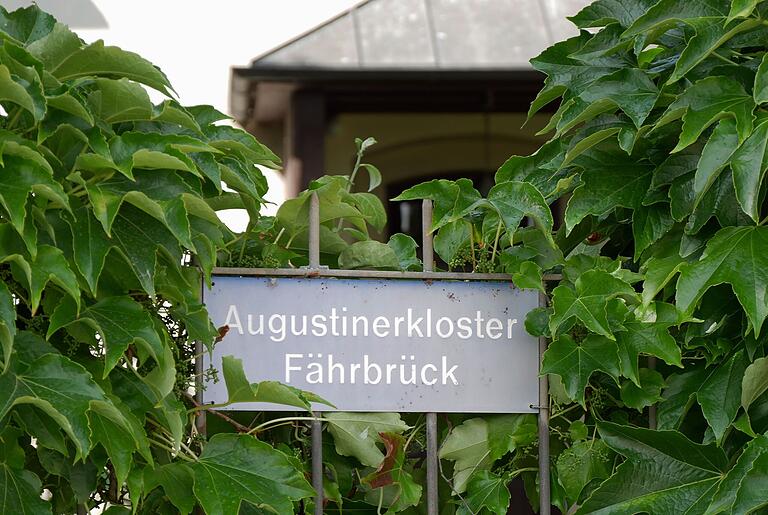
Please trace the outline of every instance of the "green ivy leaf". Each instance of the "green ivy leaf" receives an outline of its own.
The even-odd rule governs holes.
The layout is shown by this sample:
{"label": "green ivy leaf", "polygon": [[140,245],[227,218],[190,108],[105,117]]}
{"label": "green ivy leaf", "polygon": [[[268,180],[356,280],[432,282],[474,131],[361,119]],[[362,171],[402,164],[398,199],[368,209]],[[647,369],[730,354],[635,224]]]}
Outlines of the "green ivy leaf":
{"label": "green ivy leaf", "polygon": [[763,394],[768,388],[768,357],[765,357],[757,359],[744,370],[741,388],[741,406],[746,410],[751,406],[753,402]]}
{"label": "green ivy leaf", "polygon": [[72,53],[51,69],[51,73],[60,80],[64,81],[86,76],[115,76],[124,77],[146,85],[168,96],[172,88],[165,74],[149,62],[137,54],[112,46],[105,46],[103,40],[99,40]]}
{"label": "green ivy leaf", "polygon": [[163,348],[163,343],[155,329],[151,316],[144,307],[127,296],[104,298],[96,303],[86,307],[77,314],[77,305],[68,299],[64,299],[51,316],[48,331],[48,337],[60,329],[75,323],[84,323],[100,334],[105,350],[103,377],[107,377],[112,369],[123,356],[127,348],[134,343],[154,350]]}
{"label": "green ivy leaf", "polygon": [[314,495],[314,491],[304,478],[303,471],[297,469],[288,457],[268,444],[257,440],[250,435],[218,434],[212,437],[205,447],[198,461],[191,465],[194,476],[194,493],[207,514],[212,515],[227,515],[237,513],[243,501],[275,513],[291,513],[293,509],[293,502]]}
{"label": "green ivy leaf", "polygon": [[768,247],[768,229],[764,227],[727,227],[718,231],[707,244],[705,252],[699,261],[683,265],[677,288],[676,298],[678,309],[687,315],[691,315],[702,296],[712,286],[723,283],[731,284],[738,299],[745,311],[756,334],[758,334],[768,313],[768,301],[765,297],[766,285],[768,281],[768,264],[763,262],[764,255],[753,250]]}
{"label": "green ivy leaf", "polygon": [[669,204],[663,203],[657,203],[650,206],[639,206],[635,208],[633,215],[632,228],[635,247],[635,259],[638,260],[644,250],[660,239],[673,228],[674,222],[670,212],[670,208]]}
{"label": "green ivy leaf", "polygon": [[742,350],[709,369],[701,368],[667,378],[668,387],[664,392],[664,402],[660,404],[658,413],[659,427],[663,429],[677,429],[682,422],[694,399],[700,404],[703,413],[717,440],[721,440],[729,426],[733,423],[743,398],[742,378],[747,364]]}
{"label": "green ivy leaf", "polygon": [[576,164],[583,168],[582,183],[574,192],[568,203],[565,215],[566,228],[568,233],[588,215],[603,215],[619,207],[636,208],[640,206],[651,182],[653,166],[648,163],[640,162],[616,151],[610,152],[594,151],[582,155],[576,160]]}
{"label": "green ivy leaf", "polygon": [[748,363],[743,351],[739,351],[726,361],[721,362],[706,378],[696,393],[697,399],[702,408],[703,413],[713,432],[717,441],[721,441],[727,429],[734,420],[741,404],[742,388],[742,378]]}
{"label": "green ivy leaf", "polygon": [[400,262],[393,248],[386,244],[372,240],[367,240],[354,243],[341,252],[338,258],[339,266],[344,269],[366,269],[389,270],[396,270],[400,269]]}
{"label": "green ivy leaf", "polygon": [[403,192],[392,200],[397,201],[428,199],[433,200],[433,214],[431,230],[434,231],[447,224],[465,216],[467,209],[471,208],[481,197],[479,193],[473,186],[471,180],[463,178],[456,181],[437,179],[417,185]]}
{"label": "green ivy leaf", "polygon": [[[533,184],[545,197],[549,197],[556,188],[559,180],[563,178],[563,172],[558,173],[565,157],[565,152],[568,147],[561,139],[555,139],[542,145],[537,151],[528,156],[512,156],[503,163],[496,173],[495,180],[497,184],[509,181],[527,182]],[[543,174],[539,172],[545,170],[551,173]]]}
{"label": "green ivy leaf", "polygon": [[399,269],[403,271],[420,271],[422,268],[422,262],[418,258],[416,252],[418,245],[413,238],[404,234],[398,233],[391,236],[387,244],[395,253],[399,262]]}
{"label": "green ivy leaf", "polygon": [[676,63],[675,68],[666,84],[670,84],[679,80],[725,43],[738,34],[753,29],[759,25],[759,20],[753,19],[728,24],[725,19],[720,17],[713,17],[696,20],[696,34],[688,41],[686,46]]}
{"label": "green ivy leaf", "polygon": [[635,297],[635,291],[629,284],[605,271],[599,270],[592,270],[582,274],[576,281],[574,288],[564,285],[559,285],[552,293],[552,304],[554,312],[550,320],[550,330],[553,335],[557,334],[560,327],[574,317],[578,319],[591,331],[604,336],[611,340],[616,340],[609,325],[607,307],[609,300],[620,295]]}
{"label": "green ivy leaf", "polygon": [[0,281],[0,346],[3,352],[3,365],[2,372],[6,371],[10,365],[14,339],[16,334],[16,311],[13,298],[5,283]]}
{"label": "green ivy leaf", "polygon": [[669,334],[669,328],[678,324],[678,315],[674,305],[658,302],[649,306],[646,317],[640,320],[633,319],[624,323],[625,331],[617,332],[616,337],[621,365],[621,374],[633,381],[636,385],[640,385],[638,358],[640,354],[659,357],[667,363],[679,367],[683,368],[681,350],[674,338]]}
{"label": "green ivy leaf", "polygon": [[528,119],[544,106],[568,91],[578,93],[582,92],[591,83],[599,78],[610,74],[625,66],[626,62],[622,60],[620,56],[612,56],[596,59],[587,64],[570,56],[578,51],[590,40],[592,36],[583,31],[580,35],[555,44],[530,61],[532,66],[537,70],[547,75],[545,86],[539,93],[532,103],[528,113]]}
{"label": "green ivy leaf", "polygon": [[518,448],[526,446],[536,441],[538,437],[538,427],[534,415],[514,414],[508,415],[494,415],[484,417],[488,428],[488,445],[490,452],[490,456],[492,460],[499,459],[509,452],[513,452]]}
{"label": "green ivy leaf", "polygon": [[0,512],[10,514],[48,515],[52,514],[50,503],[41,499],[42,487],[41,481],[35,474],[28,470],[22,470],[11,468],[5,463],[0,463]]}
{"label": "green ivy leaf", "polygon": [[[657,431],[632,427],[606,422],[600,422],[596,425],[604,442],[615,451],[625,456],[627,460],[618,466],[616,473],[602,483],[581,507],[578,513],[628,513],[645,512],[659,514],[695,513],[703,511],[726,468],[727,459],[723,451],[714,445],[702,445],[694,443],[677,431]],[[645,479],[641,483],[636,480],[641,477]]]}
{"label": "green ivy leaf", "polygon": [[768,437],[761,435],[748,443],[734,465],[728,472],[720,483],[708,508],[705,515],[713,515],[731,510],[740,487],[745,477],[752,469],[759,457],[768,454]]}
{"label": "green ivy leaf", "polygon": [[768,454],[764,453],[755,459],[752,467],[744,476],[739,485],[733,505],[731,509],[731,513],[754,513],[756,509],[765,507],[766,503],[765,491],[768,486]]}
{"label": "green ivy leaf", "polygon": [[165,493],[171,501],[180,511],[184,515],[191,513],[195,507],[195,498],[189,493],[193,491],[193,481],[194,481],[192,469],[187,464],[176,462],[172,462],[152,469],[147,467],[144,471],[144,483],[146,491],[150,491],[161,485]]}
{"label": "green ivy leaf", "polygon": [[498,476],[487,470],[482,470],[473,474],[467,486],[467,493],[457,511],[457,513],[462,515],[479,513],[487,511],[497,515],[503,515],[507,514],[511,498],[506,479]]}
{"label": "green ivy leaf", "polygon": [[112,245],[102,226],[94,216],[92,210],[84,205],[74,211],[72,219],[67,219],[72,235],[72,241],[74,260],[78,270],[82,275],[88,285],[92,294],[95,294],[99,278],[104,267],[106,257]]}
{"label": "green ivy leaf", "polygon": [[[409,507],[418,505],[421,498],[422,488],[405,468],[406,463],[405,448],[406,441],[403,436],[395,433],[381,433],[380,437],[384,443],[386,452],[384,460],[375,471],[362,479],[363,484],[367,484],[373,489],[371,497],[382,496],[389,512],[395,513],[404,510]],[[384,489],[380,492],[375,491],[379,489]]]}
{"label": "green ivy leaf", "polygon": [[470,223],[466,220],[460,219],[448,223],[439,228],[434,238],[434,250],[441,259],[450,265],[463,249],[469,249],[472,228]]}
{"label": "green ivy leaf", "polygon": [[753,130],[753,112],[755,105],[752,96],[747,94],[741,84],[730,78],[719,76],[705,78],[698,81],[692,86],[686,89],[669,107],[658,124],[666,123],[682,116],[683,125],[678,144],[672,151],[677,152],[687,147],[696,141],[706,128],[723,117],[733,117],[736,122],[736,131],[739,143],[743,142]]}
{"label": "green ivy leaf", "polygon": [[139,451],[147,462],[151,464],[153,460],[145,430],[139,422],[130,412],[126,413],[119,411],[113,404],[95,401],[91,405],[91,409],[88,414],[92,445],[101,444],[107,452],[113,466],[118,484],[123,484],[126,480],[133,464],[133,451]]}
{"label": "green ivy leaf", "polygon": [[728,21],[737,18],[744,18],[750,15],[755,8],[758,3],[758,0],[733,0],[731,5],[731,9],[728,15]]}
{"label": "green ivy leaf", "polygon": [[764,119],[757,125],[752,133],[733,154],[730,163],[733,175],[736,197],[742,209],[755,223],[759,222],[760,199],[759,195],[765,172],[768,167],[768,155],[766,151],[768,142],[768,119]]}
{"label": "green ivy leaf", "polygon": [[6,141],[2,149],[2,162],[0,162],[0,203],[5,209],[14,228],[23,236],[25,219],[27,215],[27,199],[33,193],[67,208],[69,207],[68,199],[59,183],[53,179],[50,165],[36,152],[26,147]]}
{"label": "green ivy leaf", "polygon": [[753,95],[756,104],[762,104],[768,101],[768,54],[765,54],[762,59],[755,75]]}
{"label": "green ivy leaf", "polygon": [[718,17],[725,18],[728,14],[729,2],[725,0],[704,0],[693,2],[685,0],[661,0],[651,7],[630,26],[624,34],[625,38],[652,31],[659,33],[681,21],[693,20],[702,17]]}
{"label": "green ivy leaf", "polygon": [[264,165],[275,169],[281,161],[280,158],[264,145],[259,142],[250,134],[237,128],[225,125],[209,125],[203,129],[204,134],[208,139],[211,146],[218,149],[242,155],[252,163]]}
{"label": "green ivy leaf", "polygon": [[117,248],[124,257],[146,293],[154,298],[155,292],[154,282],[156,270],[158,252],[168,257],[164,262],[176,264],[181,262],[181,252],[178,246],[174,243],[175,237],[163,226],[155,222],[155,219],[132,206],[123,206],[115,220],[112,232],[112,237]]}
{"label": "green ivy leaf", "polygon": [[568,396],[585,407],[584,391],[593,373],[597,371],[603,371],[617,381],[620,371],[616,343],[602,336],[592,335],[588,336],[582,341],[577,343],[569,335],[562,335],[550,344],[542,359],[541,373],[560,375],[562,379]]}
{"label": "green ivy leaf", "polygon": [[653,405],[663,400],[660,394],[665,384],[664,380],[662,375],[654,370],[644,368],[639,370],[638,380],[639,385],[629,381],[625,382],[621,387],[621,400],[627,407],[635,409],[642,412],[645,407]]}
{"label": "green ivy leaf", "polygon": [[[0,100],[12,102],[31,113],[35,120],[39,120],[43,118],[45,111],[45,104],[36,99],[33,92],[17,81],[12,78],[10,71],[6,65],[0,63]],[[29,88],[34,87],[29,84]]]}
{"label": "green ivy leaf", "polygon": [[530,261],[527,261],[522,263],[518,271],[512,274],[512,281],[517,288],[526,289],[536,289],[544,293],[545,292],[541,267],[535,263]]}
{"label": "green ivy leaf", "polygon": [[465,421],[460,425],[454,428],[451,432],[443,441],[439,450],[439,458],[454,461],[452,487],[455,492],[460,494],[466,491],[470,478],[475,471],[487,470],[493,462],[488,439],[488,424],[483,418],[473,418]]}
{"label": "green ivy leaf", "polygon": [[80,301],[80,292],[76,276],[69,266],[61,250],[51,246],[43,245],[38,248],[37,257],[29,262],[29,271],[22,276],[29,295],[29,305],[33,314],[38,310],[43,291],[50,281],[65,291],[75,302],[79,307]]}
{"label": "green ivy leaf", "polygon": [[374,228],[380,231],[384,229],[387,221],[386,211],[380,199],[375,194],[361,192],[351,193],[345,197],[345,201],[347,201],[357,208],[366,222]]}
{"label": "green ivy leaf", "polygon": [[29,44],[43,37],[51,31],[56,21],[51,15],[46,13],[39,9],[35,4],[9,13],[5,8],[0,8],[0,30],[21,43],[25,44]]}
{"label": "green ivy leaf", "polygon": [[382,181],[382,177],[381,173],[378,168],[371,164],[363,163],[359,166],[364,169],[368,172],[369,178],[369,183],[368,192],[373,190],[380,185]]}
{"label": "green ivy leaf", "polygon": [[90,374],[81,366],[63,356],[55,354],[46,354],[30,363],[27,368],[19,372],[9,371],[0,376],[0,391],[4,400],[0,405],[0,419],[4,418],[14,405],[31,404],[41,409],[55,420],[74,442],[77,450],[77,457],[85,456],[90,448],[90,432],[87,415],[92,401],[97,400],[108,401],[104,393],[93,381]]}
{"label": "green ivy leaf", "polygon": [[568,498],[574,504],[580,501],[582,493],[587,486],[594,481],[599,482],[609,477],[612,471],[614,459],[614,454],[608,446],[601,440],[575,442],[571,447],[559,454],[556,463],[557,476],[558,480],[563,487]]}
{"label": "green ivy leaf", "polygon": [[334,440],[337,453],[343,456],[352,456],[365,465],[377,468],[385,457],[376,444],[380,433],[391,433],[400,434],[409,429],[409,425],[402,421],[398,413],[359,413],[331,412],[323,415],[328,425],[328,429]]}
{"label": "green ivy leaf", "polygon": [[276,381],[264,381],[257,383],[249,383],[245,374],[242,360],[229,355],[222,358],[222,369],[228,393],[228,403],[249,402],[264,402],[288,405],[311,411],[311,402],[321,402],[332,407],[332,405],[318,396],[283,384]]}
{"label": "green ivy leaf", "polygon": [[657,2],[657,0],[635,0],[631,2],[626,2],[622,0],[598,0],[593,2],[585,7],[575,15],[567,18],[572,22],[580,29],[591,27],[600,27],[616,21],[624,27],[628,27],[638,18],[647,12],[647,10]]}
{"label": "green ivy leaf", "polygon": [[577,124],[590,119],[600,112],[611,111],[617,108],[624,112],[632,121],[637,129],[641,126],[650,113],[655,104],[659,94],[658,88],[644,71],[634,68],[625,68],[596,80],[585,90],[569,102],[557,126],[558,134],[562,134]]}
{"label": "green ivy leaf", "polygon": [[479,201],[478,206],[490,206],[501,218],[508,232],[514,232],[524,217],[529,216],[546,235],[550,234],[553,224],[551,212],[546,201],[540,192],[531,184],[523,182],[507,181],[493,187],[488,194],[487,201]]}
{"label": "green ivy leaf", "polygon": [[732,155],[739,145],[738,137],[736,133],[736,125],[734,119],[726,118],[719,122],[703,149],[696,171],[693,184],[694,204],[695,209],[728,163]]}
{"label": "green ivy leaf", "polygon": [[146,90],[139,84],[124,78],[118,80],[99,78],[94,81],[95,89],[88,97],[88,102],[94,114],[99,118],[111,124],[127,121],[142,120],[148,120],[153,116],[152,104]]}
{"label": "green ivy leaf", "polygon": [[56,22],[48,32],[43,36],[29,44],[26,48],[30,53],[42,62],[48,70],[57,66],[70,55],[78,50],[82,47],[83,43],[78,36],[71,31],[66,25]]}

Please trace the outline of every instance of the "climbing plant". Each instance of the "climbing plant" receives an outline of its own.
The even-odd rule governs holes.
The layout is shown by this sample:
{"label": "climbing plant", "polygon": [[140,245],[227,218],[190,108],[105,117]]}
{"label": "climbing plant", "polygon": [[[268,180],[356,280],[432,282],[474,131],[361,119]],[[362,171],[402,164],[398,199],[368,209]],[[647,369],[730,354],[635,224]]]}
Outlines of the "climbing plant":
{"label": "climbing plant", "polygon": [[[210,284],[212,267],[236,246],[237,237],[222,224],[214,211],[229,207],[244,208],[255,221],[268,186],[257,165],[274,168],[280,159],[249,135],[220,122],[228,118],[209,106],[184,107],[172,98],[172,88],[163,72],[141,57],[99,41],[87,45],[68,29],[35,6],[10,13],[0,6],[0,350],[0,514],[87,513],[98,507],[105,513],[189,513],[197,504],[210,514],[236,514],[240,504],[287,514],[313,493],[299,461],[251,435],[228,433],[205,438],[196,431],[195,418],[200,409],[193,399],[197,340],[209,348],[219,336],[199,298],[200,283]],[[271,382],[248,384],[238,360],[229,360],[223,372],[232,401],[263,400],[308,409],[314,395]],[[162,93],[168,98],[153,106],[146,87]]]}
{"label": "climbing plant", "polygon": [[[749,513],[766,507],[768,375],[765,332],[768,235],[764,231],[768,128],[768,7],[758,0],[599,0],[570,19],[581,33],[546,50],[531,63],[548,77],[529,114],[552,108],[547,141],[533,156],[512,156],[497,172],[495,186],[483,197],[468,180],[435,180],[411,188],[394,200],[433,199],[435,248],[443,267],[461,272],[509,272],[518,286],[546,290],[552,302],[528,314],[526,330],[552,340],[541,367],[551,386],[552,502],[566,513]],[[280,159],[209,106],[180,106],[165,75],[141,57],[100,42],[89,44],[34,7],[0,14],[0,355],[0,513],[77,513],[100,507],[110,513],[190,513],[197,505],[207,513],[304,512],[312,509],[306,417],[226,412],[197,405],[193,395],[197,340],[210,349],[227,331],[213,327],[197,293],[215,266],[289,267],[306,265],[309,197],[314,190],[321,200],[321,261],[329,267],[420,270],[416,241],[396,234],[385,243],[370,239],[387,221],[375,189],[381,174],[363,158],[374,139],[357,140],[351,173],[321,178],[271,217],[259,215],[267,184],[257,166],[276,167]],[[420,513],[424,510],[424,419],[419,415],[326,413],[324,446],[325,512]],[[536,421],[531,415],[448,415],[440,419],[441,509],[446,513],[507,513],[511,480],[521,478],[532,506],[538,505]],[[318,397],[274,382],[249,383],[237,358],[227,357],[221,375],[233,402],[270,401],[306,409]],[[250,221],[244,233],[231,233],[214,212],[231,208],[245,209]],[[168,96],[161,104],[151,104],[146,86]],[[208,434],[199,434],[195,421],[206,410]],[[565,207],[561,221],[551,215],[554,203]]]}
{"label": "climbing plant", "polygon": [[[407,190],[400,199],[431,198],[435,201],[435,249],[450,266],[511,272],[521,286],[541,286],[542,272],[562,277],[547,284],[551,306],[534,310],[525,321],[530,334],[551,338],[540,372],[549,375],[552,395],[552,502],[567,513],[758,513],[766,507],[768,372],[766,352],[768,213],[765,203],[768,131],[768,3],[756,1],[598,0],[571,18],[581,33],[548,49],[531,61],[546,77],[545,86],[531,105],[530,116],[559,101],[543,132],[551,137],[534,155],[512,157],[497,171],[495,188],[483,199],[468,181],[433,181]],[[467,481],[455,486],[460,511],[505,513],[509,498],[505,485],[516,470],[524,479],[532,505],[537,497],[535,465],[516,449],[513,460],[472,457],[469,444],[478,426],[491,427],[491,420],[471,419],[456,427],[442,446],[442,456],[460,470],[471,469]],[[548,206],[556,202],[565,207],[562,221],[553,233]],[[458,454],[451,444],[461,439],[467,446]],[[523,215],[529,222],[517,227]]]}

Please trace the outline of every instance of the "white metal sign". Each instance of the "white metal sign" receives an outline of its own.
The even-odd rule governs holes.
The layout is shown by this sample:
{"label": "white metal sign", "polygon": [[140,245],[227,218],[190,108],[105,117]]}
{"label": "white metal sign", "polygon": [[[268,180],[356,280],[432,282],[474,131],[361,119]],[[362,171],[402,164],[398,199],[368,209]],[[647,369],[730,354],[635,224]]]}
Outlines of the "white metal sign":
{"label": "white metal sign", "polygon": [[[433,281],[415,280],[215,276],[213,288],[204,292],[205,303],[216,326],[229,326],[229,331],[205,363],[220,369],[222,356],[231,355],[242,359],[249,381],[275,380],[316,393],[345,411],[360,411],[514,413],[534,412],[538,397],[538,341],[524,331],[524,316],[538,305],[538,292],[517,290],[510,283],[498,281]],[[204,402],[225,402],[228,396],[223,381],[205,385]],[[296,409],[267,404],[235,404],[229,409],[250,410],[275,410]]]}

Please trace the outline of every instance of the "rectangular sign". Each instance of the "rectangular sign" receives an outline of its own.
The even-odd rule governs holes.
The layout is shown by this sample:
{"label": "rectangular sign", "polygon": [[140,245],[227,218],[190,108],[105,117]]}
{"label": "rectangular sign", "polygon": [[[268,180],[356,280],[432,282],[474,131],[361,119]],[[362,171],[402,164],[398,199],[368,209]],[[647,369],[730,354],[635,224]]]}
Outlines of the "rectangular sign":
{"label": "rectangular sign", "polygon": [[[315,393],[335,404],[338,410],[349,411],[496,413],[531,413],[538,399],[538,342],[524,330],[525,315],[538,305],[538,292],[514,288],[510,283],[498,281],[440,281],[373,279],[293,278],[215,276],[212,289],[204,292],[204,301],[216,326],[230,326],[227,334],[216,346],[211,358],[206,352],[204,367],[221,368],[222,357],[229,354],[242,359],[249,381],[275,380]],[[227,402],[224,380],[206,383],[204,402]],[[268,403],[238,403],[228,409],[249,410],[296,410]],[[317,410],[331,411],[323,405],[316,405]]]}

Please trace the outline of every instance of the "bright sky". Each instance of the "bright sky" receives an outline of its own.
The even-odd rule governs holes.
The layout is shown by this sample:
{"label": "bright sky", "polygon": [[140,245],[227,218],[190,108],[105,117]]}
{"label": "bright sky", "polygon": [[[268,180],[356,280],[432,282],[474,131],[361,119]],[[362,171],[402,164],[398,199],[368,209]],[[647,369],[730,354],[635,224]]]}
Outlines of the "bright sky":
{"label": "bright sky", "polygon": [[[209,104],[226,113],[229,108],[229,85],[232,66],[248,65],[253,58],[314,27],[359,2],[359,0],[223,0],[213,1],[191,0],[92,0],[98,7],[109,24],[107,29],[74,29],[86,42],[102,39],[109,45],[114,45],[138,53],[160,67],[166,73],[184,105]],[[279,175],[267,173],[270,185],[268,199],[278,204],[284,199],[283,185]],[[222,212],[222,218],[235,230],[242,231],[247,221],[241,212]],[[265,211],[273,213],[274,207]],[[159,100],[159,94],[152,99]]]}
{"label": "bright sky", "polygon": [[208,103],[225,112],[228,110],[228,96],[231,66],[248,65],[251,59],[312,28],[359,2],[359,0],[223,0],[213,1],[191,0],[92,0],[99,8],[109,24],[109,29],[75,29],[85,41],[104,39],[107,44],[115,45],[138,53],[160,67],[169,77],[184,104]]}

